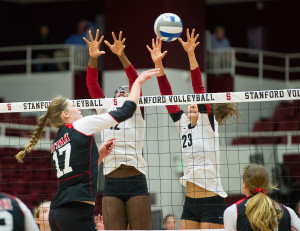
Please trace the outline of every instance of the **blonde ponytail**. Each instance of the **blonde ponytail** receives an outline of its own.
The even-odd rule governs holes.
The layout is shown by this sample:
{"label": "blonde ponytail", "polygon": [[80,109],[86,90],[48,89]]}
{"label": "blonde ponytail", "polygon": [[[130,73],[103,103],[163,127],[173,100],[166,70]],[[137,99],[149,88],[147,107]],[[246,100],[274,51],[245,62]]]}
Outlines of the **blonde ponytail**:
{"label": "blonde ponytail", "polygon": [[254,231],[264,230],[265,231],[273,231],[277,229],[279,222],[282,216],[282,210],[276,210],[277,205],[275,201],[268,197],[267,192],[270,188],[276,189],[275,186],[270,185],[269,180],[269,175],[267,171],[263,165],[252,164],[245,167],[243,175],[243,180],[249,191],[254,195],[247,201],[246,208],[246,215],[250,223],[251,227]]}
{"label": "blonde ponytail", "polygon": [[26,154],[30,153],[35,146],[38,142],[41,136],[43,130],[47,121],[47,114],[44,114],[46,115],[40,117],[38,121],[37,127],[36,127],[35,131],[34,131],[30,141],[27,145],[24,150],[20,151],[15,157],[19,163],[23,163],[23,160]]}
{"label": "blonde ponytail", "polygon": [[29,143],[24,150],[20,151],[15,157],[19,163],[23,163],[23,160],[26,154],[30,153],[35,146],[38,142],[41,136],[43,130],[47,121],[48,118],[50,121],[51,126],[58,128],[63,127],[64,123],[61,117],[61,113],[66,110],[68,103],[68,102],[67,98],[60,96],[53,99],[48,107],[47,112],[44,116],[42,116],[39,118],[37,126],[33,134]]}
{"label": "blonde ponytail", "polygon": [[233,103],[222,103],[220,104],[214,104],[213,110],[215,118],[219,125],[223,125],[227,119],[235,115],[239,121],[240,117],[240,114],[238,108],[237,110],[237,105]]}
{"label": "blonde ponytail", "polygon": [[250,199],[248,200],[246,210],[246,215],[248,219],[253,230],[256,231],[262,230],[267,231],[275,231],[278,226],[278,220],[281,219],[282,215],[282,211],[277,214],[273,200],[266,195],[265,195],[261,192],[259,192]]}

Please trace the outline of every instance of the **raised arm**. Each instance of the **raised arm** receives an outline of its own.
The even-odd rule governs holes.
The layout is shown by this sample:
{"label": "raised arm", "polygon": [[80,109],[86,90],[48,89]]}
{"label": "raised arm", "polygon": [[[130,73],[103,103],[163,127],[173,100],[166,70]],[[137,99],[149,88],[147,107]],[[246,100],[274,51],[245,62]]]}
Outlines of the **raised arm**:
{"label": "raised arm", "polygon": [[[200,37],[198,33],[195,37],[195,29],[192,30],[191,35],[188,28],[186,31],[187,41],[184,41],[180,38],[178,39],[186,53],[187,53],[190,65],[191,76],[192,80],[192,86],[195,94],[207,93],[205,91],[205,89],[202,80],[202,78],[200,70],[195,54],[195,49],[199,44],[201,42],[196,42],[198,37]],[[210,104],[205,104],[207,113],[209,114],[211,110],[211,108]]]}
{"label": "raised arm", "polygon": [[[164,66],[163,68],[162,60],[166,54],[167,52],[168,51],[161,52],[162,42],[159,38],[156,38],[156,40],[152,39],[152,50],[147,44],[147,49],[149,50],[152,60],[155,66],[155,68],[159,68],[159,72],[157,76],[157,79],[161,95],[173,95],[172,91],[171,86],[164,71]],[[166,107],[169,113],[176,113],[180,111],[182,111],[181,110],[178,105],[167,105]]]}
{"label": "raised arm", "polygon": [[140,76],[136,80],[133,85],[130,93],[123,105],[123,106],[115,110],[104,114],[87,116],[75,121],[71,126],[75,126],[75,129],[86,135],[91,135],[98,132],[122,122],[132,117],[136,110],[137,105],[139,100],[141,86],[145,83],[144,82],[152,77],[152,75],[156,75],[159,73],[159,69],[152,69],[147,71],[142,72]]}
{"label": "raised arm", "polygon": [[90,56],[88,65],[87,70],[86,83],[89,93],[92,98],[104,98],[104,94],[98,82],[98,71],[97,67],[98,59],[102,54],[105,54],[105,52],[99,50],[100,44],[102,43],[104,36],[101,36],[101,37],[98,42],[99,33],[99,29],[97,29],[95,40],[94,40],[90,30],[89,31],[90,41],[89,41],[84,37],[85,42],[89,45],[89,54]]}
{"label": "raised arm", "polygon": [[129,86],[130,90],[134,82],[138,77],[138,75],[135,69],[127,57],[124,51],[125,47],[124,43],[126,39],[127,38],[123,38],[122,40],[122,30],[121,32],[120,30],[118,40],[116,37],[113,31],[112,34],[112,35],[114,43],[112,44],[110,44],[106,39],[104,42],[110,49],[114,54],[118,56],[119,59],[122,64],[128,78],[129,84]]}

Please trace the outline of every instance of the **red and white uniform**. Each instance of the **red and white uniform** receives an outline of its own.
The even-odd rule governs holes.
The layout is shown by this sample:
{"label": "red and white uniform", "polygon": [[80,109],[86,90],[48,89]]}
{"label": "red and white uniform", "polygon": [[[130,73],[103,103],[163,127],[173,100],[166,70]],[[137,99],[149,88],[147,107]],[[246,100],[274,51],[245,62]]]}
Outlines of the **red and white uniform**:
{"label": "red and white uniform", "polygon": [[[103,160],[104,166],[104,175],[106,175],[113,171],[122,165],[132,166],[145,175],[146,175],[146,162],[142,155],[143,144],[145,132],[145,121],[144,121],[142,109],[139,106],[133,116],[129,119],[121,123],[116,126],[103,130],[101,133],[102,140],[103,142],[111,138],[116,138],[114,151],[108,156]],[[92,98],[104,98],[104,94],[98,82],[98,73],[97,68],[92,68],[88,67],[87,74],[87,84],[90,94]],[[131,64],[125,71],[129,81],[129,85],[130,89],[138,75],[136,71]],[[105,108],[96,111],[99,114],[106,112]]]}
{"label": "red and white uniform", "polygon": [[15,197],[8,194],[2,193],[0,193],[0,230],[21,231],[39,231],[39,229],[30,211],[26,205],[19,199]]}
{"label": "red and white uniform", "polygon": [[[190,124],[190,120],[186,114],[176,105],[166,106],[168,111],[180,133],[182,149],[182,156],[184,163],[184,175],[180,178],[180,182],[185,186],[187,181],[188,181],[217,194],[224,198],[228,196],[223,189],[220,176],[220,152],[219,143],[218,124],[214,117],[209,104],[204,105],[198,105],[199,115],[196,126],[192,128]],[[192,83],[195,94],[205,93],[201,77],[199,66],[196,70],[191,70]],[[171,87],[165,74],[164,76],[158,77],[159,87],[162,95],[173,95]]]}
{"label": "red and white uniform", "polygon": [[[251,226],[249,222],[245,213],[246,209],[246,205],[247,201],[252,197],[247,197],[240,200],[226,209],[224,213],[224,222],[225,230],[227,231],[248,230],[252,230]],[[296,231],[300,231],[300,219],[292,209],[283,205],[278,204],[278,208],[276,209],[280,209],[283,210],[283,215],[279,223],[278,231],[289,231],[287,230]]]}

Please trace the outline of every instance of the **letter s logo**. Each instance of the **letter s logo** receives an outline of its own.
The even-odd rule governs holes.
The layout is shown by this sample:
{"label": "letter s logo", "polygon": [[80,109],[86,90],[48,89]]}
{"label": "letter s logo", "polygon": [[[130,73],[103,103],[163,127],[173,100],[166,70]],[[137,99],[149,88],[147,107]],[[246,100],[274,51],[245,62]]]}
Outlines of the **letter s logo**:
{"label": "letter s logo", "polygon": [[7,104],[7,107],[10,112],[11,110],[11,104]]}
{"label": "letter s logo", "polygon": [[117,99],[115,98],[113,99],[114,105],[115,107],[117,104]]}
{"label": "letter s logo", "polygon": [[227,100],[231,100],[231,94],[230,93],[226,93],[226,98]]}

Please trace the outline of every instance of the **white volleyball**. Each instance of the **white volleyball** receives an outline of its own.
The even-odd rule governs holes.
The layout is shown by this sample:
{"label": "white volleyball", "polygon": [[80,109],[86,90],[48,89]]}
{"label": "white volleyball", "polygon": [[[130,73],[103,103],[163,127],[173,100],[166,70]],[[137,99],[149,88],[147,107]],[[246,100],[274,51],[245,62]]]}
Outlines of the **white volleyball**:
{"label": "white volleyball", "polygon": [[169,42],[176,40],[181,34],[183,29],[183,25],[181,20],[179,16],[175,14],[171,13],[164,13],[159,16],[156,20],[154,24],[154,29],[156,36],[160,38],[161,40]]}

